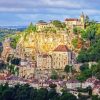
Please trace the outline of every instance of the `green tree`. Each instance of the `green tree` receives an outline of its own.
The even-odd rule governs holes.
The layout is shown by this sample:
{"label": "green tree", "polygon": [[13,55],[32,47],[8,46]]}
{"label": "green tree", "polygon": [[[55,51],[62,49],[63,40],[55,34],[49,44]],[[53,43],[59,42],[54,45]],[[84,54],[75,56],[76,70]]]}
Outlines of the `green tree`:
{"label": "green tree", "polygon": [[0,70],[6,69],[6,63],[5,65],[4,61],[1,60],[0,63]]}
{"label": "green tree", "polygon": [[92,98],[92,100],[100,100],[99,96],[97,95],[93,95]]}
{"label": "green tree", "polygon": [[78,35],[78,30],[75,26],[75,28],[73,28],[73,33],[77,35]]}
{"label": "green tree", "polygon": [[88,35],[86,31],[86,28],[85,30],[81,30],[81,37],[83,40],[87,40]]}
{"label": "green tree", "polygon": [[92,87],[90,86],[88,87],[87,87],[89,95],[90,96],[92,96]]}
{"label": "green tree", "polygon": [[55,84],[51,84],[48,86],[52,89],[54,89],[58,86]]}
{"label": "green tree", "polygon": [[78,62],[84,63],[89,61],[89,55],[86,50],[87,49],[84,49],[80,51],[78,56],[77,59]]}
{"label": "green tree", "polygon": [[81,68],[81,72],[77,77],[77,78],[81,83],[85,81],[86,79],[92,77],[92,73],[91,69],[89,69],[88,65],[84,64],[86,65],[83,64],[81,67],[83,68]]}
{"label": "green tree", "polygon": [[83,49],[80,51],[78,56],[77,59],[78,62],[83,62],[81,63],[92,61],[98,62],[100,59],[100,51],[99,53],[100,49],[100,39],[98,40],[94,43],[87,49]]}
{"label": "green tree", "polygon": [[29,34],[33,32],[33,33],[37,32],[36,26],[31,23],[30,24],[27,28],[23,33],[24,37],[23,35],[25,41],[26,39],[27,41],[27,36],[31,35]]}
{"label": "green tree", "polygon": [[14,91],[10,89],[7,89],[3,91],[2,96],[2,100],[13,100],[12,95]]}
{"label": "green tree", "polygon": [[73,72],[73,66],[69,65],[66,65],[64,69],[65,72],[68,73]]}
{"label": "green tree", "polygon": [[85,20],[85,24],[87,28],[90,24],[90,20],[88,16],[86,16]]}
{"label": "green tree", "polygon": [[77,48],[78,44],[78,38],[77,37],[72,40],[72,45],[75,47],[73,48]]}
{"label": "green tree", "polygon": [[80,81],[81,85],[82,88],[82,81],[83,83],[86,79],[87,78],[83,75],[85,74],[82,74],[77,76],[77,80]]}
{"label": "green tree", "polygon": [[60,98],[60,100],[77,100],[77,99],[73,94],[69,93],[63,93]]}
{"label": "green tree", "polygon": [[95,39],[96,34],[97,26],[95,22],[91,22],[91,24],[86,28],[87,40],[91,41],[90,42],[90,46],[92,43]]}
{"label": "green tree", "polygon": [[37,26],[33,25],[32,21],[26,30],[26,32],[31,33],[32,32],[36,32],[36,27]]}
{"label": "green tree", "polygon": [[41,88],[37,91],[37,95],[35,100],[47,100],[48,99],[47,94],[48,96],[48,90],[44,88]]}
{"label": "green tree", "polygon": [[58,20],[54,20],[53,22],[52,20],[52,23],[55,27],[60,28],[64,28],[65,26],[66,25],[62,23]]}
{"label": "green tree", "polygon": [[9,71],[11,74],[15,74],[15,66],[13,65],[9,65],[7,66]]}
{"label": "green tree", "polygon": [[81,65],[80,68],[81,71],[84,71],[89,69],[89,64],[87,63],[85,63]]}
{"label": "green tree", "polygon": [[99,36],[100,34],[100,24],[98,22],[97,26],[96,35]]}
{"label": "green tree", "polygon": [[87,100],[91,97],[84,95],[83,95],[80,93],[78,94],[79,100]]}
{"label": "green tree", "polygon": [[19,65],[21,60],[20,58],[14,58],[12,59],[11,60],[11,64],[15,65]]}
{"label": "green tree", "polygon": [[59,100],[59,95],[56,91],[55,89],[51,89],[48,93],[48,100]]}
{"label": "green tree", "polygon": [[3,50],[2,42],[0,42],[0,56],[1,58],[1,54]]}
{"label": "green tree", "polygon": [[10,46],[14,49],[16,49],[17,44],[20,38],[20,35],[18,34],[16,35],[12,35],[11,38]]}
{"label": "green tree", "polygon": [[50,78],[55,80],[58,79],[58,75],[56,71],[54,70],[52,70],[52,73]]}

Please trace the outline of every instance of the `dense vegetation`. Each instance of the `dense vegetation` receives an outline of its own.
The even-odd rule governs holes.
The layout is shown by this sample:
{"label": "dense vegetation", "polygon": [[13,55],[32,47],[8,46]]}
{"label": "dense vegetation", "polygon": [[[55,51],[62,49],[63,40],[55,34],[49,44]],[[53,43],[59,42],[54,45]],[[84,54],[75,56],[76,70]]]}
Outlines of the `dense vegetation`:
{"label": "dense vegetation", "polygon": [[[91,97],[92,99],[93,100],[100,100],[98,96],[97,95],[93,96],[91,94],[91,87],[89,87],[85,89],[78,88],[79,93],[78,95],[79,99],[78,99],[72,94],[67,91],[69,90],[63,89],[61,94],[57,93],[56,89],[57,85],[53,84],[51,84],[49,85],[49,89],[43,88],[37,89],[32,87],[27,84],[20,85],[18,84],[12,87],[7,84],[9,83],[7,83],[3,85],[1,83],[0,88],[0,100],[86,100]],[[82,92],[86,93],[87,91],[89,94],[89,96],[84,96],[80,93]]]}
{"label": "dense vegetation", "polygon": [[60,94],[56,92],[55,85],[53,86],[54,85],[50,85],[50,90],[48,90],[44,88],[37,89],[29,86],[28,84],[22,85],[20,85],[18,84],[13,87],[9,87],[7,83],[4,85],[0,85],[0,100],[77,100],[75,96],[70,93],[66,92],[68,91],[63,91],[63,92],[60,96]]}
{"label": "dense vegetation", "polygon": [[[82,34],[83,34],[82,37],[85,41],[89,41],[90,43],[90,45],[86,48],[83,47],[79,53],[78,58],[77,56],[77,61],[78,63],[82,63],[82,66],[80,66],[81,73],[80,74],[77,78],[81,81],[84,81],[88,78],[92,76],[94,76],[98,78],[99,80],[100,78],[100,24],[98,24],[93,21],[93,22],[90,23],[86,29]],[[95,63],[90,66],[89,65],[88,63],[90,62],[94,62]]]}
{"label": "dense vegetation", "polygon": [[51,77],[50,78],[54,80],[58,79],[59,77],[58,78],[58,73],[54,70],[52,70]]}
{"label": "dense vegetation", "polygon": [[10,36],[11,40],[10,46],[14,49],[16,49],[17,44],[20,38],[20,35],[19,34],[15,34],[15,35]]}
{"label": "dense vegetation", "polygon": [[52,20],[52,23],[55,27],[60,28],[65,28],[66,27],[65,23],[62,23],[62,22],[58,20],[54,20],[53,22]]}

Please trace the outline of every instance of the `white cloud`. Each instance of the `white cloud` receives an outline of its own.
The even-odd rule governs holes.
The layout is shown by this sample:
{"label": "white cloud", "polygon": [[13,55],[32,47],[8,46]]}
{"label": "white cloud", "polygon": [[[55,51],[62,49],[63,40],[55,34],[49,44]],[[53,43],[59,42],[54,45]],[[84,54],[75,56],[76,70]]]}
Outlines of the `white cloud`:
{"label": "white cloud", "polygon": [[[81,12],[83,12],[88,15],[93,17],[98,16],[95,18],[99,18],[100,16],[100,10],[99,3],[100,5],[100,0],[0,0],[0,14],[4,13],[9,16],[8,17],[4,16],[5,15],[1,16],[0,17],[0,22],[2,19],[2,23],[7,23],[5,22],[9,23],[9,20],[11,20],[13,19],[12,23],[10,22],[10,24],[15,23],[16,24],[23,23],[23,24],[27,23],[26,24],[32,21],[35,22],[41,19],[48,21],[54,19],[62,20],[62,22],[65,18],[70,17],[79,17],[79,14],[80,16]],[[15,22],[13,21],[18,20]],[[4,22],[3,20],[4,17]]]}
{"label": "white cloud", "polygon": [[26,12],[28,10],[24,8],[8,8],[10,9],[2,7],[0,8],[0,12]]}
{"label": "white cloud", "polygon": [[7,9],[8,12],[8,10],[14,12],[10,9],[15,9],[16,11],[16,8],[22,11],[21,9],[25,9],[30,10],[31,8],[31,10],[35,8],[39,9],[44,8],[44,9],[47,8],[64,8],[68,9],[77,8],[77,9],[82,7],[83,6],[87,7],[86,3],[85,5],[84,2],[79,2],[82,0],[78,1],[80,0],[21,0],[23,1],[19,0],[8,0],[10,1],[4,0],[0,0],[0,9],[1,9],[0,12],[2,10],[3,11],[1,8],[3,8]]}
{"label": "white cloud", "polygon": [[37,22],[39,20],[43,20],[48,21],[57,19],[58,20],[64,21],[65,18],[70,17],[72,16],[63,15],[61,16],[57,15],[45,14],[47,15],[41,14],[17,14],[16,16],[22,20],[28,21],[32,21],[31,20],[35,22]]}
{"label": "white cloud", "polygon": [[95,0],[91,0],[93,2],[90,2],[90,0],[87,1],[88,0],[7,0],[9,1],[5,0],[0,0],[0,12],[5,12],[5,13],[7,12],[14,13],[18,12],[16,13],[27,13],[25,14],[31,13],[31,14],[35,13],[42,14],[40,13],[51,14],[65,14],[63,13],[67,14],[65,13],[72,14],[70,13],[71,11],[73,15],[75,12],[78,13],[83,10],[85,11],[84,9],[88,10],[86,11],[88,12],[92,14],[92,13],[96,13],[94,12],[95,10],[92,12],[92,10],[91,11],[87,9],[96,9],[94,8],[94,4],[97,5],[97,3],[95,3]]}
{"label": "white cloud", "polygon": [[83,12],[84,12],[88,15],[100,15],[100,10],[96,9],[84,9]]}
{"label": "white cloud", "polygon": [[68,1],[64,0],[42,0],[44,3],[45,4],[52,7],[62,7],[75,8],[80,8],[82,6],[80,4],[74,1],[73,2],[72,4],[71,0],[66,0]]}
{"label": "white cloud", "polygon": [[33,20],[38,18],[40,16],[37,14],[17,14],[16,16],[23,20],[28,20],[33,19]]}

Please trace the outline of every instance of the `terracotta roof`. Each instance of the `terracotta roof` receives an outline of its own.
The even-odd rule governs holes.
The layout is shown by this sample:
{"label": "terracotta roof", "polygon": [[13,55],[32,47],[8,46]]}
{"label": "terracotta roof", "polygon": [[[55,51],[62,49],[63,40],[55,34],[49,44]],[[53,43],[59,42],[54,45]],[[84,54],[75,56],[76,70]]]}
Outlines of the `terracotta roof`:
{"label": "terracotta roof", "polygon": [[4,76],[0,75],[0,80],[4,80],[6,78]]}
{"label": "terracotta roof", "polygon": [[54,51],[67,52],[69,51],[68,47],[65,45],[59,45],[58,47],[54,49]]}
{"label": "terracotta roof", "polygon": [[97,80],[98,82],[98,79],[94,77],[90,78],[89,77],[86,81],[86,82],[95,83]]}
{"label": "terracotta roof", "polygon": [[78,21],[78,19],[74,18],[66,18],[65,21]]}
{"label": "terracotta roof", "polygon": [[97,89],[100,90],[100,85],[95,85],[93,88],[93,90]]}
{"label": "terracotta roof", "polygon": [[71,79],[66,82],[68,83],[81,83],[77,80],[75,79]]}
{"label": "terracotta roof", "polygon": [[100,80],[97,80],[93,83],[96,85],[100,85]]}
{"label": "terracotta roof", "polygon": [[42,56],[44,58],[51,57],[51,55],[47,54],[42,54],[38,56]]}

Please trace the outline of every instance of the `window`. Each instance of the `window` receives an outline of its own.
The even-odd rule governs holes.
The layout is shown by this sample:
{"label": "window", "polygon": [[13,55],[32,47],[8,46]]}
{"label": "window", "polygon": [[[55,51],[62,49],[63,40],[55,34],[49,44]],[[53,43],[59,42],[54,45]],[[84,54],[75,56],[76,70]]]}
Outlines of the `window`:
{"label": "window", "polygon": [[60,63],[59,61],[59,65],[60,67]]}
{"label": "window", "polygon": [[66,65],[66,62],[64,62],[64,65]]}

